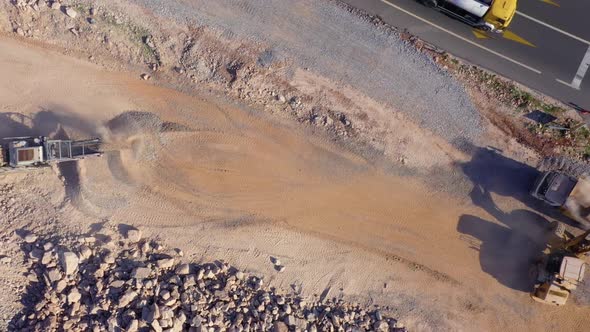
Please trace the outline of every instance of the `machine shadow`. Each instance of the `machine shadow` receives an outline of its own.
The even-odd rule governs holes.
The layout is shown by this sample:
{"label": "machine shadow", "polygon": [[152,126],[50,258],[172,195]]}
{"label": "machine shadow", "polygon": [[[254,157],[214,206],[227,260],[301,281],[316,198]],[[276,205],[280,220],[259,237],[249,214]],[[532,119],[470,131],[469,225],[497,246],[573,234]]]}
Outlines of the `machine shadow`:
{"label": "machine shadow", "polygon": [[[478,251],[482,270],[492,276],[502,284],[512,289],[525,292],[531,291],[534,284],[534,274],[532,270],[535,262],[541,257],[551,230],[551,220],[555,219],[574,225],[578,223],[564,216],[557,210],[533,198],[529,192],[540,172],[533,167],[506,157],[496,150],[485,148],[473,148],[472,160],[459,166],[473,184],[470,196],[473,204],[480,207],[492,216],[494,220],[487,220],[471,215],[461,215],[456,229],[463,234],[462,238],[468,239],[473,249]],[[497,206],[492,197],[492,193],[515,199],[523,203],[528,209],[517,209],[510,212],[505,212]]]}
{"label": "machine shadow", "polygon": [[530,193],[536,179],[542,173],[533,167],[502,155],[500,151],[490,148],[477,147],[472,149],[472,157],[470,161],[459,165],[460,168],[473,185],[470,197],[474,205],[478,206],[493,215],[498,208],[488,196],[492,193],[502,196],[509,197],[521,202],[528,208],[546,216],[551,219],[559,221],[575,227],[580,227],[579,223],[563,214],[557,209],[533,197]]}
{"label": "machine shadow", "polygon": [[502,284],[512,289],[525,292],[531,291],[535,280],[532,270],[536,261],[540,258],[546,245],[545,240],[549,235],[550,229],[548,221],[538,214],[527,210],[516,210],[504,215],[499,224],[473,215],[462,215],[459,220],[457,230],[471,239],[471,248],[478,251],[482,271],[489,274]]}

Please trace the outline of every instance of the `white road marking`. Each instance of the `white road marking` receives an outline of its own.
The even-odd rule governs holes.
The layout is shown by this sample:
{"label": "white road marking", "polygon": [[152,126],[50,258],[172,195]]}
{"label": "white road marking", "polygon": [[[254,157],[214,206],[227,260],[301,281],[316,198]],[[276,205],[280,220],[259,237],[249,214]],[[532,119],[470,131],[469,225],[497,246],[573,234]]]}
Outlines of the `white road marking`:
{"label": "white road marking", "polygon": [[558,28],[548,24],[542,21],[525,14],[518,11],[516,13],[521,16],[526,18],[539,24],[551,29],[571,38],[586,44],[590,46],[590,41],[584,39],[567,32]]}
{"label": "white road marking", "polygon": [[380,0],[381,2],[409,15],[440,30],[445,32],[467,43],[477,47],[488,52],[508,61],[534,72],[541,75],[541,71],[527,65],[511,58],[493,50],[476,43],[447,29],[444,28],[436,24],[413,13],[385,0]]}
{"label": "white road marking", "polygon": [[556,80],[559,82],[569,86],[575,89],[580,90],[580,87],[583,79],[586,74],[588,69],[590,66],[590,46],[589,46],[581,62],[576,74],[571,83],[568,83],[558,79]]}

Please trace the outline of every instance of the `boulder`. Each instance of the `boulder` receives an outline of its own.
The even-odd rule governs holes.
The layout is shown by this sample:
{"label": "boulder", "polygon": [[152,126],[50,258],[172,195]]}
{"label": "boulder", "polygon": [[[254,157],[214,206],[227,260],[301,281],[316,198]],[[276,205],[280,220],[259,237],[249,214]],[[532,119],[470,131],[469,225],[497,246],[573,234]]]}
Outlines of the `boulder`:
{"label": "boulder", "polygon": [[31,244],[36,242],[38,237],[35,235],[31,233],[29,233],[24,237],[24,241]]}
{"label": "boulder", "polygon": [[127,240],[128,238],[129,242],[134,243],[139,242],[141,239],[141,231],[138,229],[129,229],[127,232]]}
{"label": "boulder", "polygon": [[139,327],[139,321],[136,319],[134,319],[130,321],[126,329],[126,332],[134,332],[138,331]]}
{"label": "boulder", "polygon": [[65,10],[65,14],[70,17],[72,18],[76,18],[78,14],[77,11],[70,7],[67,7]]}
{"label": "boulder", "polygon": [[144,279],[149,277],[152,271],[150,268],[144,267],[138,267],[134,269],[131,274],[131,277],[137,279]]}
{"label": "boulder", "polygon": [[75,253],[71,252],[62,252],[61,257],[61,262],[62,268],[66,275],[71,275],[77,271],[79,261],[78,257]]}
{"label": "boulder", "polygon": [[56,282],[62,279],[62,276],[59,270],[54,268],[47,271],[47,275],[48,279],[52,282]]}
{"label": "boulder", "polygon": [[72,288],[67,296],[68,303],[71,305],[72,304],[80,301],[81,297],[81,295],[77,288]]}
{"label": "boulder", "polygon": [[288,332],[289,330],[288,325],[283,322],[278,321],[274,323],[272,327],[272,332]]}
{"label": "boulder", "polygon": [[118,307],[121,308],[125,307],[135,299],[138,295],[138,293],[132,290],[129,290],[119,298]]}
{"label": "boulder", "polygon": [[179,275],[186,275],[190,274],[190,268],[189,264],[179,264],[175,270],[175,273]]}
{"label": "boulder", "polygon": [[175,265],[175,260],[172,258],[162,258],[164,259],[159,259],[156,263],[156,265],[160,268],[165,269],[170,268]]}

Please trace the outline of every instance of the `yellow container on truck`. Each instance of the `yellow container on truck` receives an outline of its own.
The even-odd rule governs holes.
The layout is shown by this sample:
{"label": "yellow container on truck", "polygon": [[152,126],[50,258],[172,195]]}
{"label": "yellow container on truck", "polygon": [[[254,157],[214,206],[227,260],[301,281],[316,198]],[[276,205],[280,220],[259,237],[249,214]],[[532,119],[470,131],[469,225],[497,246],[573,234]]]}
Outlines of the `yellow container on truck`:
{"label": "yellow container on truck", "polygon": [[501,32],[505,30],[511,22],[516,12],[517,0],[421,0],[425,5],[432,7],[477,28],[488,31]]}

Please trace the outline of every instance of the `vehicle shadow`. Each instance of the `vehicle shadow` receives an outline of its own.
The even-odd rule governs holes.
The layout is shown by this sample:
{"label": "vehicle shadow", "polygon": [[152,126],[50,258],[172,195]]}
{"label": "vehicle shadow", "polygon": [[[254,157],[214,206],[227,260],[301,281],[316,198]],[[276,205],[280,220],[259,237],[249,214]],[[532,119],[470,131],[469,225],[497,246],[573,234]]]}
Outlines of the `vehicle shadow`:
{"label": "vehicle shadow", "polygon": [[[557,210],[532,197],[529,192],[540,172],[533,167],[504,156],[498,150],[477,147],[472,149],[472,160],[459,166],[473,185],[470,195],[472,203],[486,211],[492,218],[488,220],[472,215],[461,215],[456,229],[462,234],[462,238],[471,243],[471,248],[478,251],[482,270],[492,276],[502,284],[512,289],[527,292],[533,288],[535,276],[532,272],[534,264],[542,255],[551,231],[551,220],[555,219],[573,225],[578,223],[563,215]],[[492,194],[512,198],[524,204],[529,209],[516,209],[510,212],[503,211],[492,198]]]}
{"label": "vehicle shadow", "polygon": [[471,215],[461,215],[456,229],[470,240],[472,249],[479,251],[480,264],[483,271],[489,274],[502,284],[510,288],[521,291],[528,292],[532,289],[535,277],[532,273],[532,268],[537,260],[541,257],[551,230],[550,222],[541,215],[529,210],[518,209],[508,213],[503,212],[493,204],[492,198],[488,195],[480,198],[480,202],[486,201],[485,205],[492,208],[488,211],[495,218],[495,222]]}
{"label": "vehicle shadow", "polygon": [[522,203],[528,208],[553,219],[575,227],[580,227],[579,223],[563,214],[559,209],[552,207],[545,203],[533,197],[530,193],[536,179],[540,176],[541,172],[533,167],[502,155],[500,151],[492,148],[472,147],[472,156],[471,160],[460,165],[460,168],[473,185],[470,195],[472,201],[475,205],[480,207],[494,215],[489,211],[493,211],[498,208],[491,199],[481,199],[492,193],[506,197],[510,197]]}

